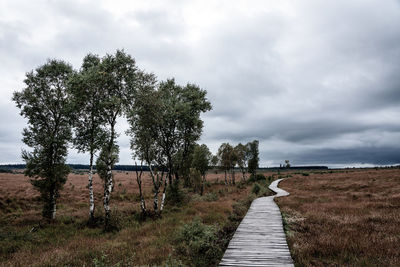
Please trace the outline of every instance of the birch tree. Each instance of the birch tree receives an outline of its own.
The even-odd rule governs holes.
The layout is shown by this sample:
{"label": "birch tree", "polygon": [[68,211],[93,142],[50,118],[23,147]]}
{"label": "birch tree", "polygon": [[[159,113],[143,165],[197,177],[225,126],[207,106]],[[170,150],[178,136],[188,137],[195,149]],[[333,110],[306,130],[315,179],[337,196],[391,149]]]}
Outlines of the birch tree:
{"label": "birch tree", "polygon": [[219,159],[220,167],[224,172],[225,176],[225,185],[228,185],[229,183],[227,177],[227,172],[230,170],[231,166],[231,162],[230,155],[233,150],[233,147],[228,143],[222,143],[218,150],[217,155]]}
{"label": "birch tree", "polygon": [[248,171],[254,176],[256,175],[256,171],[259,166],[259,141],[257,140],[253,140],[255,141],[250,142],[247,144],[249,152],[248,167]]}
{"label": "birch tree", "polygon": [[44,203],[43,210],[43,217],[50,220],[54,220],[56,215],[56,203],[59,196],[59,192],[65,183],[70,170],[65,161],[67,155],[68,143],[71,139],[71,126],[70,121],[71,107],[69,98],[67,92],[67,83],[73,71],[72,67],[68,64],[62,61],[54,60],[49,60],[47,63],[39,67],[34,71],[27,73],[24,82],[26,86],[21,92],[14,92],[13,99],[21,110],[20,114],[28,120],[28,127],[23,129],[23,142],[30,147],[34,149],[32,152],[22,151],[22,157],[26,163],[25,175],[32,177],[31,182],[36,189],[40,192],[41,198]]}
{"label": "birch tree", "polygon": [[[142,73],[142,77],[138,83],[138,89],[136,93],[135,98],[132,102],[131,111],[127,113],[130,126],[129,134],[131,135],[131,147],[135,154],[134,155],[145,162],[150,168],[150,174],[153,182],[154,198],[153,206],[155,211],[163,209],[167,184],[171,184],[174,174],[177,180],[181,171],[187,163],[196,141],[200,138],[203,126],[200,114],[211,109],[211,104],[206,98],[206,91],[193,84],[189,84],[183,87],[176,84],[175,80],[171,79],[156,85],[156,79]],[[161,204],[159,206],[158,197],[163,184],[163,191]],[[159,168],[152,168],[156,166]]]}
{"label": "birch tree", "polygon": [[206,173],[209,168],[212,155],[210,151],[206,145],[202,144],[203,145],[196,145],[194,149],[192,164],[192,167],[199,171],[202,177],[201,189],[200,194],[203,195],[204,190],[204,186],[206,179]]}
{"label": "birch tree", "polygon": [[110,199],[113,186],[112,171],[113,162],[114,158],[113,153],[117,150],[116,145],[116,139],[118,135],[116,128],[117,119],[125,113],[127,103],[134,97],[137,80],[137,75],[138,71],[134,59],[123,51],[118,50],[114,55],[107,55],[101,59],[96,69],[96,79],[103,96],[102,107],[102,113],[104,117],[107,138],[102,148],[106,156],[105,160],[106,169],[106,173],[104,185],[104,196],[103,201],[105,213],[105,229],[107,230],[109,226],[110,212]]}
{"label": "birch tree", "polygon": [[[138,87],[129,112],[127,112],[127,116],[130,128],[127,132],[131,137],[131,148],[134,152],[134,157],[145,163],[149,166],[151,179],[152,179],[154,196],[153,197],[153,208],[155,213],[161,213],[163,209],[164,205],[167,182],[165,169],[166,163],[160,149],[157,145],[158,135],[158,123],[160,123],[160,110],[161,106],[159,97],[155,88],[156,80],[155,75],[142,73],[138,82]],[[136,173],[141,203],[141,209],[143,214],[147,213],[145,206],[146,206],[141,187],[142,182],[141,177],[141,173]],[[164,187],[160,206],[159,203],[159,194],[163,184]]]}
{"label": "birch tree", "polygon": [[249,156],[249,151],[248,146],[247,146],[240,143],[233,149],[235,149],[237,156],[237,164],[242,173],[242,180],[244,181],[246,180],[246,176],[245,174],[247,170],[247,163]]}
{"label": "birch tree", "polygon": [[200,139],[203,127],[203,122],[200,117],[201,113],[207,112],[212,108],[211,104],[206,97],[206,91],[201,89],[196,85],[192,84],[188,84],[183,87],[176,84],[173,78],[159,84],[157,92],[160,105],[158,112],[157,135],[157,144],[161,149],[166,162],[166,166],[169,171],[168,176],[169,182],[171,185],[173,174],[177,180],[181,173],[188,173],[191,161],[191,154],[197,141]]}
{"label": "birch tree", "polygon": [[84,58],[80,72],[75,74],[70,81],[69,88],[72,98],[76,115],[74,122],[75,136],[73,140],[74,145],[78,152],[89,152],[89,173],[88,178],[89,200],[89,222],[93,223],[94,217],[95,205],[93,187],[93,172],[94,156],[101,148],[107,138],[107,133],[104,125],[106,121],[103,114],[103,106],[104,96],[99,83],[99,71],[100,57],[90,54]]}

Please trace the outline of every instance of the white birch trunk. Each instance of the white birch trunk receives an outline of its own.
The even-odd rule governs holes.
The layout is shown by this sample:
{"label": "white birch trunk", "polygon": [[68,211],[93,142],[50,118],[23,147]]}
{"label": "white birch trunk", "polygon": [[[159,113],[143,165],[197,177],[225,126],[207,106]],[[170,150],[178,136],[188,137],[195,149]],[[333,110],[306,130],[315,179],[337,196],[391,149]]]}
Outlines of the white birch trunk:
{"label": "white birch trunk", "polygon": [[105,186],[104,197],[104,202],[105,218],[105,222],[106,226],[108,226],[110,215],[110,204],[109,206],[110,196],[112,191],[113,185],[112,172],[111,167],[109,164],[107,167],[107,174]]}
{"label": "white birch trunk", "polygon": [[[136,179],[138,184],[140,199],[140,204],[141,210],[143,214],[146,214],[146,206],[145,201],[142,190],[142,179],[141,179],[143,172],[142,167],[143,162],[141,162],[141,168],[140,173],[139,173],[136,168]],[[135,165],[137,166],[137,164],[135,161]]]}
{"label": "white birch trunk", "polygon": [[53,221],[56,217],[56,201],[55,196],[53,193],[52,202],[52,219]]}
{"label": "white birch trunk", "polygon": [[94,215],[95,205],[94,200],[93,183],[93,170],[92,161],[91,164],[89,172],[89,179],[88,183],[89,193],[89,200],[90,208],[89,212],[90,220],[92,220],[94,219]]}
{"label": "white birch trunk", "polygon": [[166,175],[165,179],[163,192],[162,197],[160,209],[160,213],[162,212],[164,207],[166,194],[167,182],[167,177]]}

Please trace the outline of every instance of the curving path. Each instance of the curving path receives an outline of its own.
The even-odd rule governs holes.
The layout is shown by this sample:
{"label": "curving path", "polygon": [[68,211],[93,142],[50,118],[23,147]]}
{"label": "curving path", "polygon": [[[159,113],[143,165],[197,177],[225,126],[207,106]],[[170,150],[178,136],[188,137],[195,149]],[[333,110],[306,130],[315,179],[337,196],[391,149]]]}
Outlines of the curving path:
{"label": "curving path", "polygon": [[282,219],[280,211],[273,199],[277,197],[289,195],[289,193],[279,188],[278,184],[282,179],[271,182],[270,189],[277,193],[273,196],[257,198],[252,203],[246,215],[237,229],[219,265],[222,266],[294,266],[287,244],[283,228]]}

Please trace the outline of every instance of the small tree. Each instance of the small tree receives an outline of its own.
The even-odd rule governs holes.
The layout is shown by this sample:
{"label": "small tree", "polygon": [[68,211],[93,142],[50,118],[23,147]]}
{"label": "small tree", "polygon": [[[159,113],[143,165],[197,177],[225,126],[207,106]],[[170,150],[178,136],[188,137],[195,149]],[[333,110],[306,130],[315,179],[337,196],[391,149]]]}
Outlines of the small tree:
{"label": "small tree", "polygon": [[286,168],[290,168],[291,166],[289,160],[285,160],[285,166]]}
{"label": "small tree", "polygon": [[[233,183],[234,185],[234,166],[236,165],[237,157],[233,147],[228,143],[222,143],[220,147],[217,154],[219,159],[221,169],[223,169],[225,173],[225,182],[226,186],[229,182],[229,184]],[[227,177],[227,172],[232,169],[233,170],[232,172],[231,181],[228,182]]]}
{"label": "small tree", "polygon": [[199,171],[202,177],[201,190],[200,192],[202,196],[204,191],[204,186],[206,179],[206,173],[209,168],[209,165],[212,155],[208,148],[205,144],[201,144],[203,145],[196,145],[194,149],[192,164],[192,167]]}
{"label": "small tree", "polygon": [[244,182],[246,179],[245,172],[246,174],[247,168],[247,162],[249,158],[249,153],[248,146],[247,146],[240,143],[235,147],[235,149],[237,156],[237,163],[242,173],[242,178]]}
{"label": "small tree", "polygon": [[259,166],[259,141],[257,140],[253,140],[255,141],[250,142],[247,144],[249,152],[248,167],[248,171],[255,177],[257,169]]}
{"label": "small tree", "polygon": [[59,196],[59,191],[65,183],[70,169],[65,163],[67,153],[68,143],[71,138],[71,126],[70,121],[71,107],[69,98],[66,90],[68,81],[73,71],[71,66],[63,61],[53,60],[49,60],[47,63],[41,66],[34,71],[27,73],[25,81],[26,87],[20,92],[14,92],[13,99],[21,110],[20,114],[28,119],[29,127],[23,129],[23,142],[28,146],[33,148],[33,152],[22,151],[22,157],[26,163],[25,175],[32,177],[31,182],[40,193],[44,203],[42,216],[50,220],[54,220],[56,215],[56,202]]}

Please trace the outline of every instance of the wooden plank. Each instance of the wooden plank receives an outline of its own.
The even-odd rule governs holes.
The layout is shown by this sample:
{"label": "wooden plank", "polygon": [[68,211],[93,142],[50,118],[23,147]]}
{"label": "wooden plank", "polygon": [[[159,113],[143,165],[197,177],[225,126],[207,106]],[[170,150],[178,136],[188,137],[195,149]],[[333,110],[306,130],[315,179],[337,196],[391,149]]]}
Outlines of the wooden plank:
{"label": "wooden plank", "polygon": [[289,195],[289,193],[279,188],[278,184],[283,178],[272,182],[269,188],[278,194],[268,197],[262,197],[254,200],[244,218],[237,229],[219,265],[220,266],[289,266],[294,267],[293,262],[287,244],[283,228],[282,219],[280,211],[273,199],[277,197]]}

